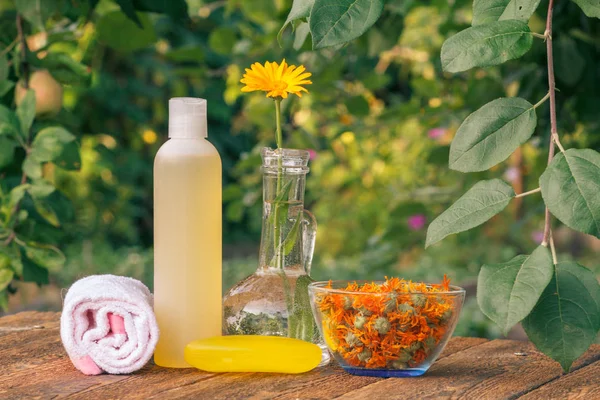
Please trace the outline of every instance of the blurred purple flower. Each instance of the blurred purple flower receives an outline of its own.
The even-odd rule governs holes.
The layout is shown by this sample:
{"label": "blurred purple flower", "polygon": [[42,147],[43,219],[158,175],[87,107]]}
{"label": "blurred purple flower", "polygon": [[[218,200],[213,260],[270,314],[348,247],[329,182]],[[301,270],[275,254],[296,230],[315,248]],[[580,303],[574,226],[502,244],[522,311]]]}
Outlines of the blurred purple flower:
{"label": "blurred purple flower", "polygon": [[317,152],[313,149],[308,149],[309,155],[309,160],[314,160],[317,156]]}
{"label": "blurred purple flower", "polygon": [[438,127],[439,128],[434,128],[429,130],[428,133],[428,137],[431,139],[438,139],[445,135],[446,131],[446,128]]}
{"label": "blurred purple flower", "polygon": [[531,237],[533,241],[539,244],[543,241],[543,231],[538,230],[533,232],[532,231]]}
{"label": "blurred purple flower", "polygon": [[422,229],[426,223],[426,219],[425,215],[421,214],[416,214],[409,217],[408,218],[407,222],[409,229],[413,230],[414,231]]}
{"label": "blurred purple flower", "polygon": [[520,175],[520,170],[516,167],[509,167],[504,173],[504,178],[508,181],[512,183],[513,183],[519,179]]}

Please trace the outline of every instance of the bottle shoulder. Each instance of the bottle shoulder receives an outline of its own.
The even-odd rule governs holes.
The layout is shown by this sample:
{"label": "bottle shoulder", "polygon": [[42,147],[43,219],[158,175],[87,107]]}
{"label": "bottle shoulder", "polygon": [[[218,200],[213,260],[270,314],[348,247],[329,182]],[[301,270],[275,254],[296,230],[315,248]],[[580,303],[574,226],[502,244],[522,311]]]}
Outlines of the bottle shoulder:
{"label": "bottle shoulder", "polygon": [[162,159],[186,157],[215,157],[220,159],[219,153],[213,145],[207,139],[182,139],[178,138],[176,139],[170,139],[160,147],[155,157],[156,160]]}

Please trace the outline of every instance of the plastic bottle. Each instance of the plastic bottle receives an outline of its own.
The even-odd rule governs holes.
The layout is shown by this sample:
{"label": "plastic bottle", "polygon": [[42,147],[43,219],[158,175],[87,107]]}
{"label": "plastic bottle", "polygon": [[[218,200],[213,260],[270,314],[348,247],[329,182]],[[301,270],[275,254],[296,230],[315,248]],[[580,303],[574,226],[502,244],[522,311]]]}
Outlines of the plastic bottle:
{"label": "plastic bottle", "polygon": [[160,331],[160,338],[156,348],[154,358],[157,365],[166,367],[183,368],[191,367],[184,360],[184,348],[192,340],[217,336],[222,334],[222,219],[222,182],[221,161],[217,150],[207,140],[207,103],[205,99],[189,98],[172,98],[169,102],[169,139],[159,150],[154,161],[154,308]]}

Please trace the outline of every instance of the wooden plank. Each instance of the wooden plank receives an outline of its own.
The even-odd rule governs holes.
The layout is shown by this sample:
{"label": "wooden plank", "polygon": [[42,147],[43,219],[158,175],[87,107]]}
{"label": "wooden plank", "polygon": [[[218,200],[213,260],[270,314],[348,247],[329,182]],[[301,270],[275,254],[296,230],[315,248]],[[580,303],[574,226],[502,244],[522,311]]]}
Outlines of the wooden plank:
{"label": "wooden plank", "polygon": [[5,399],[11,399],[52,398],[82,391],[89,388],[117,382],[126,378],[126,376],[109,375],[89,376],[85,376],[75,369],[67,357],[48,362],[40,365],[0,377],[0,398]]}
{"label": "wooden plank", "polygon": [[[391,379],[381,381],[343,395],[340,399],[384,398],[388,399],[431,398],[461,398],[484,399],[513,398],[524,394],[560,376],[563,372],[558,364],[537,351],[531,343],[506,340],[495,340],[446,357],[434,364],[428,373],[421,377],[415,378]],[[574,369],[579,369],[600,359],[600,346],[593,346],[575,365]]]}
{"label": "wooden plank", "polygon": [[146,399],[165,390],[193,385],[218,375],[191,369],[169,369],[160,367],[153,365],[148,365],[142,370],[130,375],[121,377],[126,378],[112,384],[108,384],[97,387],[91,387],[85,390],[71,394],[68,398],[77,399],[108,399],[106,398],[119,399],[123,398],[132,399]]}
{"label": "wooden plank", "polygon": [[60,339],[59,326],[59,313],[26,312],[0,318],[0,372],[0,398],[21,399],[26,399],[34,397],[48,398],[60,394],[66,394],[72,392],[79,392],[90,387],[114,382],[127,378],[123,376],[104,375],[95,377],[84,377],[73,367],[64,350]]}
{"label": "wooden plank", "polygon": [[14,372],[34,367],[38,365],[44,364],[65,356],[60,339],[59,328],[59,313],[26,312],[0,318],[0,370],[5,376]]}
{"label": "wooden plank", "polygon": [[0,337],[16,332],[23,331],[45,329],[58,328],[60,324],[60,313],[46,312],[23,312],[21,313],[5,316],[0,318]]}
{"label": "wooden plank", "polygon": [[[299,398],[322,399],[328,399],[345,393],[381,380],[382,378],[354,376],[344,372],[333,359],[329,366],[317,369],[308,373],[296,375],[253,373],[220,374],[211,378],[183,386],[169,384],[161,387],[149,388],[148,392],[149,396],[145,392],[143,397],[160,399],[165,398],[173,399],[200,398],[223,399],[295,399]],[[467,348],[486,342],[488,340],[475,338],[455,338],[448,345],[441,357],[446,357]],[[106,392],[110,391],[111,386],[105,388]],[[92,391],[95,397],[98,391]]]}
{"label": "wooden plank", "polygon": [[600,360],[594,363],[571,373],[567,374],[528,393],[519,399],[528,400],[565,399],[580,399],[584,400],[596,399],[600,399]]}
{"label": "wooden plank", "polygon": [[[19,398],[66,396],[78,398],[131,398],[167,397],[171,398],[207,395],[222,398],[245,398],[252,394],[257,398],[297,398],[299,394],[310,393],[312,398],[330,398],[333,393],[344,393],[376,381],[380,378],[356,377],[347,374],[332,361],[331,366],[307,374],[297,375],[271,374],[211,374],[191,369],[181,370],[167,369],[150,365],[137,373],[126,376],[103,375],[92,377],[84,377],[72,366],[62,347],[59,335],[58,314],[38,313],[22,313],[14,316],[0,318],[0,326],[14,328],[29,327],[44,323],[44,329],[15,330],[0,338],[0,367],[4,374],[0,378],[0,397]],[[441,358],[464,349],[484,343],[486,339],[464,338],[454,338],[448,345]]]}
{"label": "wooden plank", "polygon": [[453,338],[438,361],[426,375],[418,378],[384,379],[369,377],[358,377],[347,374],[332,361],[330,366],[300,375],[268,374],[213,374],[191,369],[180,370],[160,368],[151,364],[135,374],[118,376],[106,375],[91,377],[82,376],[71,364],[60,343],[58,313],[41,313],[29,312],[0,318],[0,398],[18,399],[63,397],[68,396],[85,399],[120,398],[134,398],[289,399],[304,398],[317,399],[342,398],[346,399],[383,398],[387,399],[432,397],[441,398],[513,398],[524,395],[525,399],[600,398],[600,345],[593,346],[575,366],[572,373],[563,376],[558,365],[534,349],[532,345],[524,342],[500,340],[488,342],[484,339],[466,338]]}

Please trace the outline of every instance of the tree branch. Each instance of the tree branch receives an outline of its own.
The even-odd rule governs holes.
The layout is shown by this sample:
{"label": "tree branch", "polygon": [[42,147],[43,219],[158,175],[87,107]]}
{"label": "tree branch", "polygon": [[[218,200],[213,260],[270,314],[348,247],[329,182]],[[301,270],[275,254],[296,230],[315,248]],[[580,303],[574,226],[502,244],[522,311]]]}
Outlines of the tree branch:
{"label": "tree branch", "polygon": [[25,35],[24,35],[22,18],[21,14],[17,14],[16,19],[16,25],[18,34],[18,38],[21,43],[20,53],[21,51],[21,70],[23,77],[23,87],[28,90],[29,86],[29,64],[27,60],[27,49],[28,49]]}
{"label": "tree branch", "polygon": [[[544,34],[547,38],[546,42],[547,56],[548,79],[550,99],[550,116],[551,128],[549,144],[548,163],[549,165],[551,163],[555,152],[555,141],[558,141],[555,90],[556,92],[553,60],[552,17],[554,4],[554,0],[549,0],[546,25],[546,29]],[[548,208],[546,206],[545,211],[545,221],[542,245],[547,246],[549,239],[551,236],[551,216]]]}
{"label": "tree branch", "polygon": [[[25,36],[23,30],[23,24],[21,15],[17,13],[16,19],[16,23],[18,35],[17,39],[21,42],[21,46],[20,50],[21,54],[21,65],[23,80],[23,87],[28,90],[29,86],[29,65],[27,61],[27,45]],[[12,229],[7,239],[5,240],[4,245],[8,246],[13,240],[17,240],[13,225]],[[20,184],[21,186],[27,182],[27,176],[24,170],[22,172]],[[16,215],[20,208],[20,201],[13,206],[12,215]],[[26,152],[29,153],[29,135],[27,135],[26,143],[23,146]]]}
{"label": "tree branch", "polygon": [[541,188],[537,188],[526,192],[521,193],[516,195],[515,198],[519,198],[530,195],[536,193],[540,192],[541,190]]}

